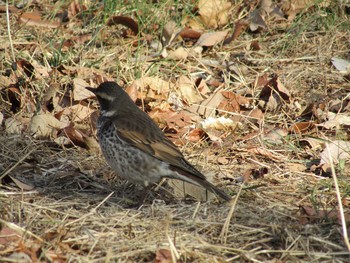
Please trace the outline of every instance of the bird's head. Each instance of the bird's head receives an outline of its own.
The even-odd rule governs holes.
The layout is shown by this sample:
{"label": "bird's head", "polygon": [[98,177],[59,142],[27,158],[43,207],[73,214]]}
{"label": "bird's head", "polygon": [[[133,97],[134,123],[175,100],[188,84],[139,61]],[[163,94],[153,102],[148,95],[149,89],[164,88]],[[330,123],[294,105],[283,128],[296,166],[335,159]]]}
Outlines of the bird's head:
{"label": "bird's head", "polygon": [[135,105],[133,101],[131,100],[129,96],[117,83],[113,82],[104,82],[97,88],[86,87],[88,90],[95,94],[99,102],[100,106],[101,115],[103,115],[106,117],[110,117],[116,114],[125,108],[125,105],[130,105]]}

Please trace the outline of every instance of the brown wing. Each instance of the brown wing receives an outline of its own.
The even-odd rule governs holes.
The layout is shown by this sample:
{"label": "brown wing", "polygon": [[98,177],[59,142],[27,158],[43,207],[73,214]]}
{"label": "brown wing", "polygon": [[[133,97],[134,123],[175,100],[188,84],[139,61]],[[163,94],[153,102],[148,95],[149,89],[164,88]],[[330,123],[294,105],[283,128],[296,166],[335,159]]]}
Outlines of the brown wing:
{"label": "brown wing", "polygon": [[[189,173],[202,179],[205,179],[205,177],[185,160],[183,155],[173,143],[167,138],[166,138],[162,132],[151,119],[147,119],[147,123],[139,123],[139,125],[132,125],[130,121],[123,119],[125,120],[117,120],[114,124],[117,131],[118,136],[123,140],[146,153],[147,153],[162,161],[166,162],[175,167],[179,169]],[[142,133],[139,127],[143,127]]]}

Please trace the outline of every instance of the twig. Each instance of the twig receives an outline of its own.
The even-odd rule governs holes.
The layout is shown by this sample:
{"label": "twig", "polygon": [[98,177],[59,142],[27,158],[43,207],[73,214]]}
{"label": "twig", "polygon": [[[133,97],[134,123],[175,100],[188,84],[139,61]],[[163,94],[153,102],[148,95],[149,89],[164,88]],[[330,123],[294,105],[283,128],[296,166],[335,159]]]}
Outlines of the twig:
{"label": "twig", "polygon": [[230,222],[233,216],[234,211],[236,207],[237,202],[244,185],[244,183],[242,183],[237,194],[235,199],[233,201],[229,212],[227,216],[224,224],[222,228],[222,230],[220,234],[221,242],[225,244],[226,244],[228,231],[229,229]]}
{"label": "twig", "polygon": [[328,155],[330,165],[334,182],[336,193],[338,203],[339,207],[339,212],[342,225],[343,237],[348,250],[350,253],[350,244],[347,232],[346,220],[345,219],[344,211],[341,198],[339,187],[337,179],[333,162],[331,154],[329,149],[329,145],[330,144],[326,143],[326,147]]}
{"label": "twig", "polygon": [[13,43],[11,35],[10,25],[9,12],[8,0],[6,2],[6,15],[7,29],[8,35],[10,46],[13,62],[17,61],[15,60],[15,56],[14,52]]}
{"label": "twig", "polygon": [[13,170],[21,163],[32,153],[37,149],[33,149],[26,154],[14,165],[6,171],[0,176],[0,180],[2,179]]}

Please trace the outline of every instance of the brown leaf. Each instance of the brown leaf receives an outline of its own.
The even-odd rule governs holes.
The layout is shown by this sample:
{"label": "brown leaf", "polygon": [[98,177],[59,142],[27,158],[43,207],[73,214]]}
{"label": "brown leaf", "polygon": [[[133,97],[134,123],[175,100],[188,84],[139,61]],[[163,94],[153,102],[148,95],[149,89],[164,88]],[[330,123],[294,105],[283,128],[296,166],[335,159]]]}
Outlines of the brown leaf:
{"label": "brown leaf", "polygon": [[298,123],[294,123],[289,129],[290,132],[297,134],[305,134],[307,133],[315,127],[314,122],[300,122]]}
{"label": "brown leaf", "polygon": [[208,135],[201,129],[197,128],[192,130],[191,130],[186,137],[187,140],[191,142],[196,143],[200,141],[206,140],[208,137]]}
{"label": "brown leaf", "polygon": [[85,141],[85,137],[88,137],[80,131],[75,128],[73,123],[71,123],[71,124],[63,129],[64,134],[66,135],[73,144],[79,146],[83,148],[88,148]]}
{"label": "brown leaf", "polygon": [[139,30],[138,25],[136,21],[130,17],[122,16],[114,16],[109,19],[108,18],[107,25],[109,26],[116,25],[118,24],[123,25],[131,29],[131,30],[136,37],[139,33]]}
{"label": "brown leaf", "polygon": [[[300,206],[300,215],[303,223],[314,222],[318,222],[322,220],[322,221],[326,219],[336,219],[341,224],[340,211],[336,211],[333,209],[328,209],[330,210],[324,209],[315,209],[315,207],[307,206]],[[350,214],[348,211],[344,211],[344,215],[347,222],[350,221]],[[304,222],[306,218],[308,222]]]}
{"label": "brown leaf", "polygon": [[135,102],[139,97],[139,94],[137,88],[137,84],[136,86],[134,81],[131,85],[127,86],[127,88],[125,90],[133,101]]}
{"label": "brown leaf", "polygon": [[[173,263],[171,252],[169,249],[158,249],[156,252],[156,256],[154,260],[154,263]],[[179,262],[178,260],[177,262]]]}
{"label": "brown leaf", "polygon": [[28,78],[33,79],[35,75],[35,70],[33,65],[29,62],[25,60],[21,59],[22,60],[17,60],[16,63],[19,68],[21,68]]}
{"label": "brown leaf", "polygon": [[248,27],[248,22],[246,20],[242,20],[242,19],[235,23],[235,28],[233,33],[232,36],[226,39],[225,38],[224,44],[228,44],[232,41],[238,38],[245,29],[246,31],[247,25]]}
{"label": "brown leaf", "polygon": [[189,52],[184,48],[180,46],[175,50],[170,50],[166,56],[163,55],[163,57],[166,57],[167,59],[178,60],[182,60],[186,59],[189,55]]}
{"label": "brown leaf", "polygon": [[18,186],[17,187],[23,190],[29,191],[35,188],[34,187],[33,185],[30,185],[19,180],[14,177],[13,177],[9,175],[7,175],[13,182],[14,183]]}
{"label": "brown leaf", "polygon": [[161,39],[163,47],[165,47],[171,45],[172,43],[177,37],[178,36],[181,29],[177,26],[176,22],[172,20],[169,20],[165,25],[162,31],[162,37]]}
{"label": "brown leaf", "polygon": [[68,16],[71,20],[73,18],[83,11],[87,10],[86,4],[85,6],[80,0],[73,0],[70,4],[68,8]]}
{"label": "brown leaf", "polygon": [[202,33],[192,29],[185,27],[187,28],[182,29],[182,30],[179,34],[182,38],[197,39],[199,39],[202,34]]}
{"label": "brown leaf", "polygon": [[61,25],[60,22],[49,21],[45,21],[41,20],[41,15],[38,13],[36,12],[32,12],[34,13],[24,13],[20,16],[19,21],[29,26],[35,26],[51,28],[57,28]]}

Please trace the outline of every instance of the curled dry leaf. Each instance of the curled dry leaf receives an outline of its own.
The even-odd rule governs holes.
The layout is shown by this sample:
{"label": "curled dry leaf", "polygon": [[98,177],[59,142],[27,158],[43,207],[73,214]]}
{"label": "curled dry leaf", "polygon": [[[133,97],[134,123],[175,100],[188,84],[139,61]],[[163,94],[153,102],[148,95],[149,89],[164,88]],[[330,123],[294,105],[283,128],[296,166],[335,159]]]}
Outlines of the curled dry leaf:
{"label": "curled dry leaf", "polygon": [[139,97],[139,94],[137,88],[137,84],[136,86],[134,81],[131,85],[127,86],[127,88],[125,90],[133,101],[135,102]]}
{"label": "curled dry leaf", "polygon": [[[316,2],[313,0],[285,0],[281,2],[281,9],[288,18],[288,20],[293,20],[297,14],[304,10],[304,9],[309,8],[315,5]],[[319,2],[320,6],[324,6],[325,7],[329,5],[331,1],[329,0]]]}
{"label": "curled dry leaf", "polygon": [[197,128],[192,130],[191,130],[186,137],[187,140],[194,143],[204,140],[208,138],[208,135],[201,129]]}
{"label": "curled dry leaf", "polygon": [[18,68],[22,69],[26,76],[31,79],[34,79],[35,75],[35,69],[33,65],[28,61],[21,59],[19,60],[17,60],[16,63]]}
{"label": "curled dry leaf", "polygon": [[193,39],[199,39],[202,33],[192,29],[185,27],[187,28],[182,29],[182,30],[179,34],[182,38]]}
{"label": "curled dry leaf", "polygon": [[315,123],[313,122],[301,122],[297,123],[294,123],[289,129],[290,132],[297,134],[305,134],[309,132],[315,127]]}
{"label": "curled dry leaf", "polygon": [[248,20],[249,20],[249,26],[250,30],[254,32],[262,29],[266,29],[267,27],[264,16],[262,16],[261,11],[257,9],[250,13]]}
{"label": "curled dry leaf", "polygon": [[77,129],[75,128],[73,123],[70,123],[70,125],[64,128],[63,131],[64,133],[67,137],[73,144],[79,146],[83,148],[88,148],[86,142],[85,138],[87,138],[87,136],[83,133]]}
{"label": "curled dry leaf", "polygon": [[138,35],[139,31],[138,25],[136,21],[130,17],[124,16],[113,16],[107,21],[107,25],[110,26],[118,24],[123,25],[131,29],[131,30],[135,36]]}
{"label": "curled dry leaf", "polygon": [[212,129],[226,131],[235,129],[238,123],[237,123],[230,119],[222,116],[218,118],[216,118],[210,117],[204,120],[200,123],[200,127],[205,131],[212,130]]}
{"label": "curled dry leaf", "polygon": [[[174,263],[171,252],[169,249],[158,249],[156,252],[156,256],[154,260],[154,263]],[[175,263],[179,262],[181,262],[177,260]]]}

